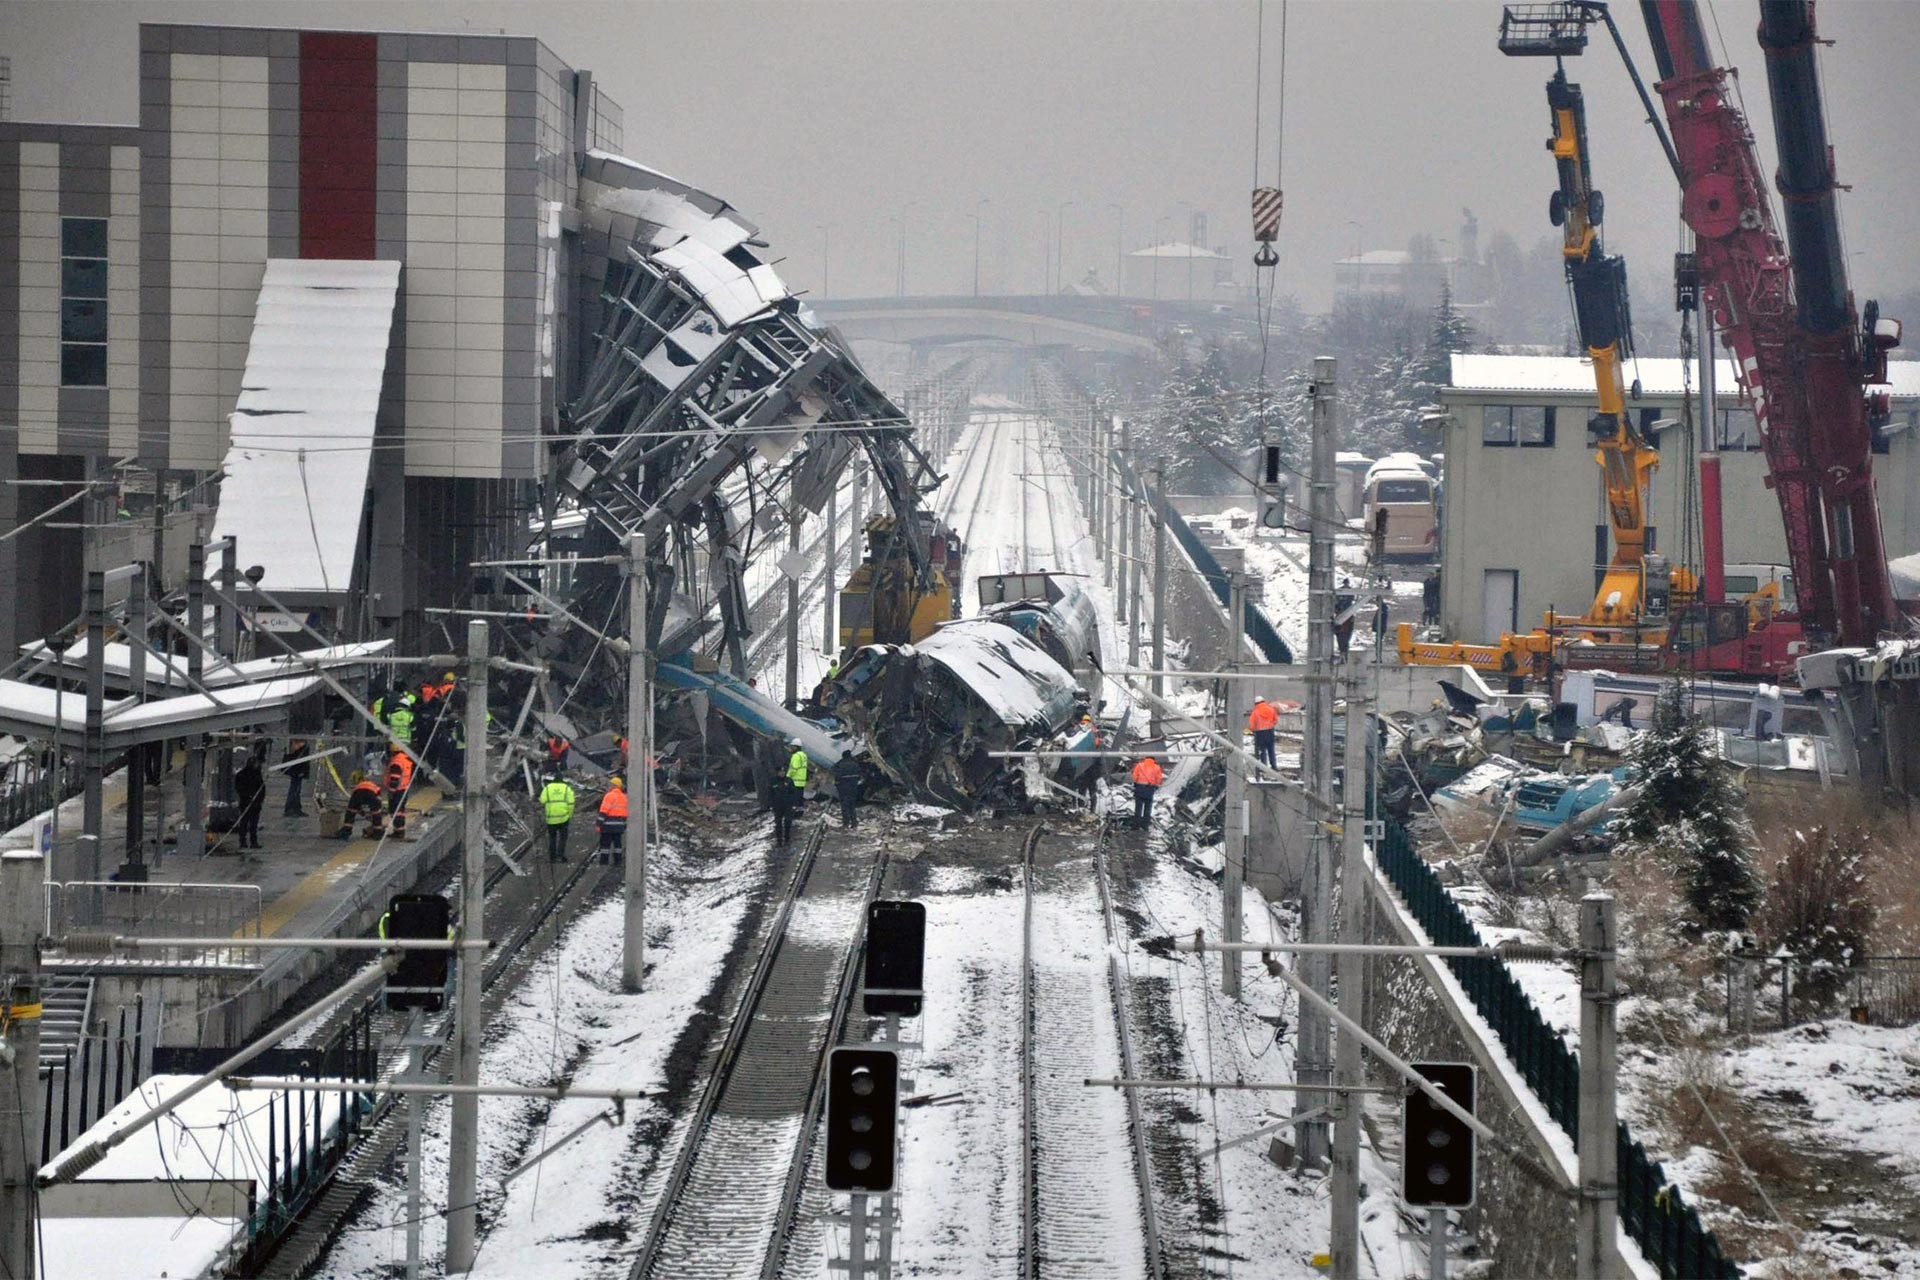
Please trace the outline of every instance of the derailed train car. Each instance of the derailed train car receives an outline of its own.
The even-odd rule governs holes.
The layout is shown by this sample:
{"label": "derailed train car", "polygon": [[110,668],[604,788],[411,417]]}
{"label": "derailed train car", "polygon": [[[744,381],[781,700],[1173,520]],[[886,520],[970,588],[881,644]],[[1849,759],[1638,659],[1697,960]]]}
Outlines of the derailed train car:
{"label": "derailed train car", "polygon": [[[970,619],[947,623],[916,645],[868,645],[856,651],[823,690],[823,704],[849,730],[868,744],[870,761],[904,787],[953,807],[1023,808],[1037,798],[1039,766],[992,754],[1062,745],[1066,750],[1090,749],[1091,734],[1079,725],[1091,697],[1074,670],[1084,665],[1097,681],[1098,629],[1092,609],[1078,585],[1058,580],[1029,599],[1009,599]],[[1036,579],[1052,575],[1013,575]]]}

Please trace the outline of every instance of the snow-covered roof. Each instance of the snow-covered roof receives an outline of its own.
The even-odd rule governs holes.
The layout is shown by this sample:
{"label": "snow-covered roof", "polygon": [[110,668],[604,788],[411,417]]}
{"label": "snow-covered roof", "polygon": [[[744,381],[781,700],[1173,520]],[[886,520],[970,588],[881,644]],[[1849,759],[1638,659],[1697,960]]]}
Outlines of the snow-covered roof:
{"label": "snow-covered roof", "polygon": [[[1591,361],[1576,357],[1457,353],[1451,356],[1451,389],[1498,392],[1544,392],[1591,396],[1595,388]],[[1682,361],[1669,357],[1640,358],[1629,363],[1625,371],[1628,380],[1639,379],[1644,395],[1677,396],[1683,392]],[[1920,361],[1889,362],[1889,391],[1898,399],[1920,398]],[[1717,395],[1724,400],[1737,400],[1739,393],[1731,359],[1715,360]],[[1690,384],[1697,389],[1697,378],[1690,378]]]}
{"label": "snow-covered roof", "polygon": [[919,653],[946,668],[1008,725],[1021,726],[1049,720],[1063,691],[1076,688],[1074,677],[1031,640],[1014,629],[991,619],[974,618],[945,624],[915,646]]}
{"label": "snow-covered roof", "polygon": [[1149,246],[1132,252],[1127,256],[1135,258],[1177,258],[1181,259],[1194,258],[1227,261],[1226,255],[1212,250],[1182,242],[1170,242],[1163,244]]}
{"label": "snow-covered roof", "polygon": [[[128,698],[105,702],[103,732],[107,748],[113,750],[165,738],[187,728],[206,733],[270,722],[283,715],[287,706],[322,686],[318,676],[297,676],[257,682],[207,694],[189,694],[140,702]],[[63,743],[80,747],[85,716],[85,697],[17,680],[0,680],[0,731],[42,740],[58,734]]]}
{"label": "snow-covered roof", "polygon": [[1402,266],[1410,264],[1413,260],[1411,253],[1405,250],[1369,250],[1356,255],[1336,260],[1336,265],[1345,266]]}
{"label": "snow-covered roof", "polygon": [[243,564],[262,564],[274,592],[345,592],[351,587],[370,463],[375,420],[386,363],[401,267],[400,262],[317,259],[268,259],[265,268],[235,411],[213,538],[235,536]]}
{"label": "snow-covered roof", "polygon": [[[772,268],[759,260],[750,247],[759,230],[725,201],[625,157],[591,149],[582,168],[581,194],[590,222],[616,240],[628,242],[649,259],[679,276],[702,300],[722,327],[731,328],[760,314],[791,293]],[[671,390],[684,378],[669,367],[648,369]],[[688,355],[697,355],[702,334],[679,335],[675,339]]]}
{"label": "snow-covered roof", "polygon": [[[209,658],[200,674],[200,683],[211,690],[275,676],[308,671],[316,667],[345,667],[393,648],[392,640],[370,640],[355,644],[335,644],[323,649],[309,649],[297,658],[285,653],[269,658],[251,658],[241,663]],[[147,651],[147,684],[186,689],[189,666],[181,654]],[[84,635],[64,653],[55,654],[43,639],[19,646],[22,654],[37,661],[53,663],[70,671],[86,671],[88,646]],[[133,649],[128,645],[112,643],[100,647],[100,663],[109,678],[125,682],[133,673]]]}

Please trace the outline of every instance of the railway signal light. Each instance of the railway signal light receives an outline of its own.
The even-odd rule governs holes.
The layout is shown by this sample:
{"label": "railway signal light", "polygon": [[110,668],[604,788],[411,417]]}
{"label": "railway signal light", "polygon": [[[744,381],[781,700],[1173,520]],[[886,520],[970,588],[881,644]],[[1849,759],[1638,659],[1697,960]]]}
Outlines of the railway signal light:
{"label": "railway signal light", "polygon": [[896,1157],[898,1058],[892,1049],[838,1048],[829,1057],[826,1121],[825,1185],[832,1191],[880,1193],[893,1190]]}
{"label": "railway signal light", "polygon": [[893,1014],[913,1017],[921,1012],[924,968],[925,908],[921,902],[878,900],[869,905],[866,938],[863,1007],[866,1014],[874,1016]]}
{"label": "railway signal light", "polygon": [[[396,968],[388,978],[384,990],[388,1009],[421,1009],[435,1013],[444,1007],[452,953],[444,950],[403,950]],[[405,894],[392,896],[388,911],[379,924],[382,939],[447,939],[450,935],[451,906],[447,899],[437,894]]]}
{"label": "railway signal light", "polygon": [[[1412,1207],[1439,1208],[1467,1208],[1474,1202],[1476,1178],[1476,1134],[1467,1125],[1442,1108],[1425,1093],[1416,1089],[1408,1094],[1404,1109],[1403,1202]],[[1470,1114],[1475,1114],[1476,1070],[1468,1063],[1414,1063],[1412,1067]]]}

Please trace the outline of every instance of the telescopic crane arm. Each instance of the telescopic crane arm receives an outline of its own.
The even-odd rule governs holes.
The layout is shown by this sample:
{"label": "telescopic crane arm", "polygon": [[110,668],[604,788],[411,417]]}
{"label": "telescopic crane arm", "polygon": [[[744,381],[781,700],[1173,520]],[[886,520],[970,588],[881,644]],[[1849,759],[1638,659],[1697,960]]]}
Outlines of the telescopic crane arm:
{"label": "telescopic crane arm", "polygon": [[1562,68],[1546,85],[1554,131],[1547,144],[1558,166],[1559,184],[1549,205],[1550,220],[1562,228],[1564,269],[1573,296],[1581,341],[1592,361],[1599,405],[1586,426],[1604,477],[1613,543],[1611,558],[1586,622],[1602,627],[1636,623],[1648,600],[1645,557],[1647,492],[1659,455],[1639,433],[1627,408],[1623,364],[1632,355],[1630,315],[1624,258],[1605,253],[1600,227],[1604,214],[1603,197],[1592,185],[1583,97],[1579,85],[1569,82]]}

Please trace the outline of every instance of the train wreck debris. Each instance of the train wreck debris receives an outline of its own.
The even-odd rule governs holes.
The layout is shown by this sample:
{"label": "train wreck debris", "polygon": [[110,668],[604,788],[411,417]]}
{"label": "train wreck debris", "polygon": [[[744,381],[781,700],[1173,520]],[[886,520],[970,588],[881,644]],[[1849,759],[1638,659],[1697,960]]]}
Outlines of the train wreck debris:
{"label": "train wreck debris", "polygon": [[869,746],[869,761],[897,783],[931,799],[958,807],[1028,808],[1045,796],[1048,780],[1070,786],[1099,765],[1096,757],[1070,757],[1019,771],[991,753],[1046,748],[1091,752],[1095,733],[1081,723],[1092,696],[1073,669],[1082,665],[1097,677],[1098,632],[1090,602],[1076,584],[1048,573],[982,579],[983,594],[991,583],[1036,589],[1034,599],[1010,599],[973,618],[943,625],[917,645],[869,645],[859,650],[823,690],[822,705]]}

